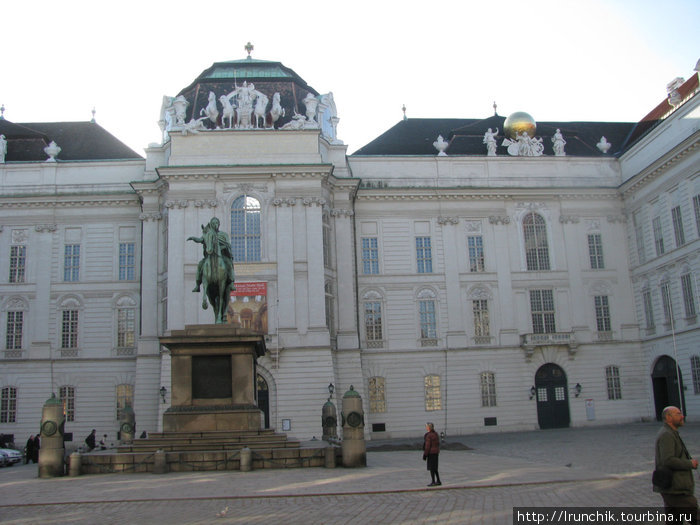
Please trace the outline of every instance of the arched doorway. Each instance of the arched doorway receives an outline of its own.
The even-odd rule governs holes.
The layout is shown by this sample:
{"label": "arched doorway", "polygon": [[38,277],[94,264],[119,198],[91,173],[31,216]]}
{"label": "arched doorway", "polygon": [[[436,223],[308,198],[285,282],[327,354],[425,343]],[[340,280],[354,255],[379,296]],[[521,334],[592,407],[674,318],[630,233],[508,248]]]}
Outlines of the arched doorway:
{"label": "arched doorway", "polygon": [[270,428],[269,391],[267,382],[260,374],[256,374],[256,388],[258,408],[264,413],[264,428]]}
{"label": "arched doorway", "polygon": [[538,422],[541,429],[560,428],[567,428],[570,423],[570,417],[568,396],[567,379],[565,372],[559,365],[549,363],[540,367],[535,374]]}
{"label": "arched doorway", "polygon": [[683,390],[682,374],[674,359],[666,355],[658,358],[654,366],[652,373],[652,383],[656,416],[657,421],[661,421],[661,414],[664,408],[671,405],[679,407],[685,414],[685,402]]}

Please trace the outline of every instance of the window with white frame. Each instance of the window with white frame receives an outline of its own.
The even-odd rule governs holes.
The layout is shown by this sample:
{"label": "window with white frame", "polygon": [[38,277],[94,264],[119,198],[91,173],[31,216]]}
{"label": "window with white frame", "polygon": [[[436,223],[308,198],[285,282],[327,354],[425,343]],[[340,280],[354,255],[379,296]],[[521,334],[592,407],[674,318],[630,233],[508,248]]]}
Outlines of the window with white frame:
{"label": "window with white frame", "polygon": [[474,333],[477,342],[488,342],[490,338],[490,329],[488,305],[488,301],[485,299],[476,299],[472,301],[473,309]]}
{"label": "window with white frame", "polygon": [[693,206],[695,218],[696,228],[697,234],[700,238],[700,194],[693,196]]}
{"label": "window with white frame", "polygon": [[474,235],[472,236],[468,236],[467,241],[469,261],[470,268],[470,272],[485,272],[485,263],[483,245],[483,239],[481,235]]}
{"label": "window with white frame", "polygon": [[662,304],[665,324],[669,325],[672,321],[673,312],[672,311],[672,304],[671,300],[670,283],[667,281],[661,283],[660,287],[661,291]]}
{"label": "window with white frame", "polygon": [[326,325],[331,335],[334,335],[335,322],[334,319],[334,297],[332,283],[327,281],[324,286],[325,300],[325,305]]}
{"label": "window with white frame", "polygon": [[545,289],[543,290],[530,290],[530,296],[531,316],[532,320],[533,332],[539,334],[556,332],[555,323],[555,315],[553,295],[553,291]]}
{"label": "window with white frame", "polygon": [[26,245],[14,245],[10,247],[10,258],[9,279],[9,283],[25,283],[26,252]]}
{"label": "window with white frame", "polygon": [[621,384],[619,368],[616,366],[611,365],[606,367],[605,371],[608,397],[609,400],[617,400],[622,399],[621,388]]}
{"label": "window with white frame", "polygon": [[608,296],[603,295],[601,296],[594,296],[594,301],[597,331],[600,332],[611,332],[611,323]]}
{"label": "window with white frame", "polygon": [[417,273],[432,273],[432,258],[431,237],[426,236],[415,237],[416,251]]}
{"label": "window with white frame", "polygon": [[497,406],[496,399],[495,374],[491,371],[481,372],[480,377],[481,393],[482,407],[492,407]]}
{"label": "window with white frame", "polygon": [[369,402],[370,413],[382,413],[386,412],[385,380],[385,378],[380,376],[369,377]]}
{"label": "window with white frame", "polygon": [[331,235],[331,225],[329,215],[327,212],[324,212],[322,218],[323,235],[322,239],[323,243],[323,253],[324,267],[329,269],[332,265],[332,255],[331,248],[332,250]]}
{"label": "window with white frame", "polygon": [[6,350],[21,350],[23,346],[24,311],[7,311],[6,336],[6,344],[5,346]]}
{"label": "window with white frame", "polygon": [[130,301],[117,307],[117,348],[122,350],[126,349],[133,350],[136,345],[136,308],[130,305]]}
{"label": "window with white frame", "polygon": [[651,292],[650,290],[644,290],[642,294],[643,300],[645,318],[646,324],[646,328],[649,330],[654,329],[655,325],[653,306]]}
{"label": "window with white frame", "polygon": [[362,256],[363,274],[379,274],[378,238],[374,237],[364,237],[361,239],[362,249]]}
{"label": "window with white frame", "polygon": [[261,209],[260,202],[256,199],[248,195],[242,195],[235,199],[231,207],[231,242],[234,262],[255,262],[261,260]]}
{"label": "window with white frame", "polygon": [[17,387],[8,386],[1,389],[0,394],[0,423],[15,423],[17,420]]}
{"label": "window with white frame", "polygon": [[685,316],[687,319],[694,318],[696,315],[695,295],[693,283],[693,278],[692,274],[688,273],[681,276],[681,284],[684,306],[685,312]]}
{"label": "window with white frame", "polygon": [[79,281],[80,257],[80,244],[66,244],[64,247],[64,281],[69,282]]}
{"label": "window with white frame", "polygon": [[61,333],[61,349],[78,349],[79,310],[66,309],[61,312],[62,316]]}
{"label": "window with white frame", "polygon": [[365,333],[366,340],[368,348],[381,348],[382,346],[383,333],[382,320],[382,306],[381,301],[377,299],[365,300],[363,304]]}
{"label": "window with white frame", "polygon": [[123,410],[128,406],[133,408],[133,402],[134,390],[133,385],[129,384],[120,384],[116,386],[116,419],[121,420],[123,414]]}
{"label": "window with white frame", "polygon": [[685,239],[682,216],[681,207],[677,206],[671,209],[672,216],[672,220],[676,245],[677,248],[685,244]]}
{"label": "window with white frame", "polygon": [[525,249],[527,270],[534,271],[549,270],[550,268],[548,244],[545,219],[540,215],[531,211],[523,219],[523,230]]}
{"label": "window with white frame", "polygon": [[600,233],[588,234],[588,246],[591,269],[604,269],[604,265],[602,241],[602,237]]}
{"label": "window with white frame", "polygon": [[59,388],[59,397],[63,405],[66,421],[71,422],[75,422],[75,387],[71,386],[64,385]]}
{"label": "window with white frame", "polygon": [[652,224],[655,246],[656,255],[660,256],[665,253],[662,225],[661,222],[661,218],[657,216],[652,220]]}
{"label": "window with white frame", "polygon": [[433,374],[424,376],[425,400],[425,410],[430,411],[441,410],[441,395],[440,376],[438,375]]}
{"label": "window with white frame", "polygon": [[690,357],[691,363],[691,368],[694,391],[694,394],[700,394],[700,356],[694,355]]}
{"label": "window with white frame", "polygon": [[644,237],[643,223],[641,219],[639,211],[635,211],[632,216],[636,242],[637,254],[638,260],[640,264],[645,262],[646,258],[645,252]]}
{"label": "window with white frame", "polygon": [[420,335],[422,346],[435,346],[437,342],[436,304],[434,299],[421,299],[418,301],[419,313]]}
{"label": "window with white frame", "polygon": [[119,280],[135,280],[135,243],[131,242],[124,242],[119,244]]}

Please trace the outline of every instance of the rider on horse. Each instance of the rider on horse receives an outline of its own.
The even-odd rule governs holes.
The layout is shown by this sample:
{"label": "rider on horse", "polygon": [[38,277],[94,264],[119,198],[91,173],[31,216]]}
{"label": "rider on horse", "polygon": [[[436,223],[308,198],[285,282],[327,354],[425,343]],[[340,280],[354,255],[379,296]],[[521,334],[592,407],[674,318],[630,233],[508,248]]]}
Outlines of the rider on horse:
{"label": "rider on horse", "polygon": [[220,221],[214,216],[206,226],[202,225],[202,237],[189,237],[188,240],[203,244],[203,257],[198,264],[196,276],[196,285],[192,292],[199,292],[202,281],[203,266],[209,259],[212,254],[223,258],[227,263],[228,279],[231,284],[231,289],[233,289],[234,275],[231,244],[228,235],[224,232],[219,231]]}

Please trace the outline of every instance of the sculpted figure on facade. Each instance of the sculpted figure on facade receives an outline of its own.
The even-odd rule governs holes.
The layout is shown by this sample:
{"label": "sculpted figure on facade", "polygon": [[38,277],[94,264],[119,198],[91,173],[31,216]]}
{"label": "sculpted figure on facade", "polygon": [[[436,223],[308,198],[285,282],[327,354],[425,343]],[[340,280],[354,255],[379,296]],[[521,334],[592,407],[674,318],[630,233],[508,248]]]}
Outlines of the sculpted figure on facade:
{"label": "sculpted figure on facade", "polygon": [[254,110],[255,118],[255,128],[263,128],[265,127],[267,104],[268,106],[269,101],[268,97],[262,93],[258,92]]}
{"label": "sculpted figure on facade", "polygon": [[280,98],[280,94],[277,92],[273,94],[272,105],[270,112],[271,124],[274,129],[275,124],[279,118],[285,116],[285,109],[281,107]]}
{"label": "sculpted figure on facade", "polygon": [[565,156],[564,147],[566,143],[563,136],[560,131],[560,129],[557,129],[551,140],[552,140],[553,146],[554,156]]}
{"label": "sculpted figure on facade", "polygon": [[7,141],[4,135],[0,134],[0,163],[4,163],[7,152]]}
{"label": "sculpted figure on facade", "polygon": [[208,97],[208,103],[206,107],[200,110],[200,116],[205,115],[216,127],[218,124],[218,117],[219,113],[216,101],[216,97],[213,91],[210,91]]}
{"label": "sculpted figure on facade", "polygon": [[185,124],[186,112],[189,103],[184,96],[180,95],[173,99],[173,106],[176,120],[175,124],[178,126],[182,126]]}
{"label": "sculpted figure on facade", "polygon": [[295,111],[291,121],[283,125],[280,129],[285,130],[295,130],[304,129],[306,121],[306,117],[303,115]]}
{"label": "sculpted figure on facade", "polygon": [[612,144],[608,142],[605,136],[602,136],[600,140],[596,145],[599,150],[605,155],[612,145]]}
{"label": "sculpted figure on facade", "polygon": [[202,309],[208,309],[207,298],[214,310],[216,324],[226,323],[226,314],[231,292],[234,288],[234,271],[230,239],[226,233],[219,231],[220,221],[214,216],[206,226],[202,225],[202,237],[196,237],[192,236],[187,239],[203,245],[203,257],[198,264],[196,278],[196,285],[192,292],[199,292],[203,284],[205,295],[202,301]]}
{"label": "sculpted figure on facade", "polygon": [[497,127],[494,133],[491,128],[488,128],[487,132],[484,134],[483,143],[486,144],[487,150],[487,156],[496,156],[496,151],[497,145],[496,138],[499,131]]}
{"label": "sculpted figure on facade", "polygon": [[503,141],[502,145],[507,146],[508,154],[514,156],[541,156],[544,149],[542,139],[538,137],[531,137],[525,132],[516,134],[516,140],[512,140],[507,138]]}
{"label": "sculpted figure on facade", "polygon": [[226,96],[230,100],[235,98],[236,116],[236,128],[248,128],[252,127],[252,116],[254,109],[253,105],[256,98],[263,94],[256,90],[253,83],[248,84],[245,80],[242,86],[235,86],[234,90]]}
{"label": "sculpted figure on facade", "polygon": [[444,140],[442,136],[443,135],[439,135],[436,141],[433,142],[433,147],[437,149],[439,153],[438,152],[438,156],[447,156],[446,152],[445,151],[449,145],[449,143]]}
{"label": "sculpted figure on facade", "polygon": [[318,99],[312,94],[309,92],[303,100],[306,110],[306,117],[308,121],[316,123],[316,116],[318,105]]}
{"label": "sculpted figure on facade", "polygon": [[[222,128],[227,129],[232,129],[234,124],[235,113],[235,109],[226,95],[219,96],[219,100],[223,108],[221,120]],[[226,121],[228,118],[228,127]]]}

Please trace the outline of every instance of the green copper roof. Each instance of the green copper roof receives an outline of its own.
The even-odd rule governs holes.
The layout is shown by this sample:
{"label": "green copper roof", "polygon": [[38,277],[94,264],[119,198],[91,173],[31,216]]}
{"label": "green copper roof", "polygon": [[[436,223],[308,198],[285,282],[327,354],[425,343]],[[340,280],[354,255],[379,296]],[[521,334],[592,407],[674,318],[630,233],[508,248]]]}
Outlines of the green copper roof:
{"label": "green copper roof", "polygon": [[248,58],[244,59],[215,63],[212,67],[201,75],[200,79],[227,79],[266,78],[293,78],[294,74],[279,62],[277,62]]}

